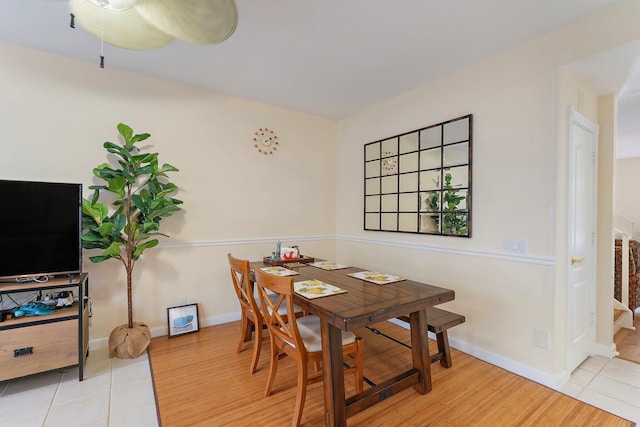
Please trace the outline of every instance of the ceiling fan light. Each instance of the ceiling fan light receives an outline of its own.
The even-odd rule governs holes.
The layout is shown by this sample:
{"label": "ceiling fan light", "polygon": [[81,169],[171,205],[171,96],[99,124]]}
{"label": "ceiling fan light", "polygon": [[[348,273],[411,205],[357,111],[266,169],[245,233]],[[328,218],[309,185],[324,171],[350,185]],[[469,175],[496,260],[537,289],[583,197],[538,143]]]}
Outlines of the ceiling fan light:
{"label": "ceiling fan light", "polygon": [[[164,46],[171,42],[174,38],[151,25],[136,12],[137,8],[118,11],[98,7],[89,0],[70,0],[70,10],[75,16],[76,22],[88,32],[104,42],[121,48],[137,50],[152,49]],[[145,4],[142,0],[139,4]]]}
{"label": "ceiling fan light", "polygon": [[101,8],[117,11],[124,11],[136,6],[140,0],[85,0]]}
{"label": "ceiling fan light", "polygon": [[210,44],[222,42],[231,36],[235,31],[238,20],[238,14],[235,0],[156,0],[143,2],[134,10],[152,25],[175,38],[193,43]]}

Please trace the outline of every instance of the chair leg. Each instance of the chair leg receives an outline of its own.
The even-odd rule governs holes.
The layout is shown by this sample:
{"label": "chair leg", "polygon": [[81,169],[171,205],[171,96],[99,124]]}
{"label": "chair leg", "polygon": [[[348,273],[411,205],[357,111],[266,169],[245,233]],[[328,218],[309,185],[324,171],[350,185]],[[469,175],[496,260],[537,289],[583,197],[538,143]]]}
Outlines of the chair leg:
{"label": "chair leg", "polygon": [[243,311],[241,314],[242,318],[241,323],[241,334],[239,343],[237,349],[238,354],[242,349],[243,345],[251,339],[251,325],[249,322],[247,317]]}
{"label": "chair leg", "polygon": [[256,328],[254,335],[254,342],[253,355],[250,367],[250,373],[253,374],[256,372],[257,366],[259,359],[261,351],[263,339],[262,333],[261,329]]}
{"label": "chair leg", "polygon": [[292,421],[292,426],[296,427],[300,425],[302,414],[306,397],[307,386],[308,376],[307,365],[304,361],[299,358],[297,361],[298,369],[297,394],[296,399],[296,403],[293,420]]}
{"label": "chair leg", "polygon": [[279,351],[276,344],[272,338],[270,340],[271,347],[270,354],[271,352],[269,374],[265,390],[265,397],[269,396],[271,392],[276,374],[279,357]]}

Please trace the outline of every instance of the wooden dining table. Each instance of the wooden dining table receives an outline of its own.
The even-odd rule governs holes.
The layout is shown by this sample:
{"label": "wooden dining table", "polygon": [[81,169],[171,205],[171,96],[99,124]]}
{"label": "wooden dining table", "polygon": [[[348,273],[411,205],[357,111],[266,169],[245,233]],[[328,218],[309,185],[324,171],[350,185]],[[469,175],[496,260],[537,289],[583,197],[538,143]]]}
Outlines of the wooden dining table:
{"label": "wooden dining table", "polygon": [[[454,300],[455,294],[452,290],[407,279],[385,284],[379,284],[352,277],[347,274],[366,271],[360,268],[352,267],[328,270],[309,265],[292,269],[299,274],[292,276],[295,282],[316,279],[343,289],[348,292],[312,299],[295,294],[293,301],[307,312],[318,316],[321,321],[323,360],[323,380],[326,426],[345,426],[347,418],[411,386],[419,393],[425,394],[432,390],[427,329],[427,307]],[[341,331],[351,331],[365,326],[406,315],[410,318],[410,328],[412,364],[406,371],[347,399],[345,393]],[[269,267],[262,262],[254,262],[252,268]]]}

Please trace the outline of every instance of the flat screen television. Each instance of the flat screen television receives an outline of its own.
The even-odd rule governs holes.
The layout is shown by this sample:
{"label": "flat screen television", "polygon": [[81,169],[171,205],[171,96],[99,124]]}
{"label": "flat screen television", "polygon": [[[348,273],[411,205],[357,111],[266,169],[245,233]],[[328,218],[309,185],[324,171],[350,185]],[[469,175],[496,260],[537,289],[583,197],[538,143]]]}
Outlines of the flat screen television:
{"label": "flat screen television", "polygon": [[81,214],[82,200],[82,185],[70,183],[39,182],[0,180],[0,280],[26,278],[42,276],[58,276],[82,273],[82,248],[81,244],[82,222]]}

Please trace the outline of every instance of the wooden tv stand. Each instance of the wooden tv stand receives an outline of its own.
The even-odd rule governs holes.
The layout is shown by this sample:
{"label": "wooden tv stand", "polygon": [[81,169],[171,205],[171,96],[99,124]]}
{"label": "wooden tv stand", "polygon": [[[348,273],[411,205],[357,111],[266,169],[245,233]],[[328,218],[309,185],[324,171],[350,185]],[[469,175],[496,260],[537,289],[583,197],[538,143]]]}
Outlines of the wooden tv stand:
{"label": "wooden tv stand", "polygon": [[38,291],[44,293],[56,289],[73,291],[74,300],[78,297],[71,307],[57,308],[52,314],[16,317],[0,322],[0,381],[7,380],[47,371],[74,366],[79,366],[79,380],[83,381],[85,360],[88,353],[88,319],[89,315],[88,290],[88,273],[67,277],[53,278],[46,282],[6,282],[0,283],[0,295],[23,292]]}

